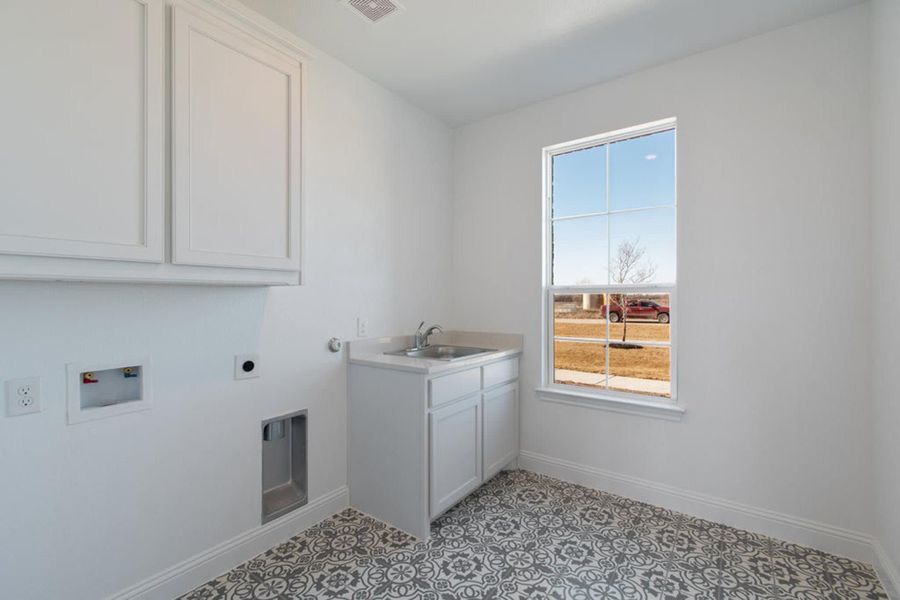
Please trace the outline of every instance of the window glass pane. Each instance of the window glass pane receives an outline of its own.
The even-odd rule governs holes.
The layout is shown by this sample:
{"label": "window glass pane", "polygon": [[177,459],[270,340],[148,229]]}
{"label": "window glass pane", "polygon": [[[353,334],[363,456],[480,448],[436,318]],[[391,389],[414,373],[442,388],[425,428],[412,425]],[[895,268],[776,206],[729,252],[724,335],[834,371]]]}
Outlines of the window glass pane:
{"label": "window glass pane", "polygon": [[554,382],[564,384],[602,388],[605,384],[605,377],[606,349],[603,343],[554,342]]}
{"label": "window glass pane", "polygon": [[675,204],[675,130],[670,130],[614,143],[609,145],[609,205],[611,211],[633,208],[670,205]]}
{"label": "window glass pane", "polygon": [[606,160],[607,146],[604,145],[554,156],[552,168],[552,209],[554,218],[607,211],[606,192]]}
{"label": "window glass pane", "polygon": [[653,396],[671,397],[670,374],[670,348],[664,347],[643,346],[639,343],[629,342],[610,342],[609,351],[610,367],[608,389]]}
{"label": "window glass pane", "polygon": [[593,284],[607,284],[607,251],[607,216],[596,216],[557,221],[553,222],[553,281],[554,285]]}
{"label": "window glass pane", "polygon": [[670,338],[670,303],[668,294],[609,294],[609,302],[602,307],[604,315],[609,310],[610,332],[610,339],[614,341],[647,341],[668,342]]}
{"label": "window glass pane", "polygon": [[585,338],[593,338],[600,339],[606,337],[606,325],[601,308],[603,304],[603,294],[585,294],[563,295],[554,295],[554,337]]}
{"label": "window glass pane", "polygon": [[610,215],[610,247],[609,270],[610,283],[623,284],[675,283],[676,279],[676,266],[675,207],[670,207],[615,214]]}

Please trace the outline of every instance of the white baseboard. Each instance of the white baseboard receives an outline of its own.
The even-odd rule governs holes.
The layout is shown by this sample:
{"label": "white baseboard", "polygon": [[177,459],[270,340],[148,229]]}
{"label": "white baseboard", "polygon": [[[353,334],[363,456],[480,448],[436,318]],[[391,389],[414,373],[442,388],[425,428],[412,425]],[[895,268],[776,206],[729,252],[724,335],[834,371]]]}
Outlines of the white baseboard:
{"label": "white baseboard", "polygon": [[519,464],[523,469],[551,476],[566,481],[583,485],[723,524],[831,553],[874,565],[879,563],[874,540],[868,535],[806,519],[751,506],[634,477],[620,474],[524,450],[520,452]]}
{"label": "white baseboard", "polygon": [[882,544],[876,540],[873,545],[877,558],[876,568],[883,584],[889,596],[893,600],[900,600],[900,571],[888,555]]}
{"label": "white baseboard", "polygon": [[[523,450],[517,460],[517,467],[721,523],[829,552],[874,565],[891,599],[900,600],[900,574],[879,542],[864,534],[727,500]],[[105,600],[170,600],[206,582],[349,506],[349,491],[345,485],[316,499],[304,507],[271,523],[248,531],[111,596]]]}
{"label": "white baseboard", "polygon": [[349,506],[349,489],[343,486],[315,499],[305,506],[265,525],[252,529],[210,549],[194,556],[109,597],[105,600],[171,600],[185,593],[297,534]]}

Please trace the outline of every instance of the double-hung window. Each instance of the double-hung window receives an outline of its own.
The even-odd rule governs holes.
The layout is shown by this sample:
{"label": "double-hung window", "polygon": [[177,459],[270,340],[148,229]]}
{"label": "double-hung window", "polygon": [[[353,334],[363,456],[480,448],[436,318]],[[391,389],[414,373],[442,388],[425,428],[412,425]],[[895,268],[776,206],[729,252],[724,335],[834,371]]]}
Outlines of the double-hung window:
{"label": "double-hung window", "polygon": [[671,119],[546,148],[544,152],[545,210],[545,243],[544,308],[546,333],[544,387],[609,399],[675,402],[676,246],[676,123]]}

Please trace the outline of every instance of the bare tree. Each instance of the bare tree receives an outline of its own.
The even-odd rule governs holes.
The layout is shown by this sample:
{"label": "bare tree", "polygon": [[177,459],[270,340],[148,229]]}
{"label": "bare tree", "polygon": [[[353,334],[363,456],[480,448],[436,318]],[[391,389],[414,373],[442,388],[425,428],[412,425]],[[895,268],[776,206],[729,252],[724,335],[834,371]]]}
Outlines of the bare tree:
{"label": "bare tree", "polygon": [[646,251],[644,247],[640,245],[640,237],[633,240],[622,240],[619,245],[610,267],[610,277],[613,283],[622,284],[640,284],[652,279],[656,271],[656,266],[649,260],[644,261]]}
{"label": "bare tree", "polygon": [[[644,283],[652,279],[656,272],[656,267],[649,259],[645,260],[646,250],[640,243],[640,238],[621,240],[609,268],[611,283],[622,284],[637,284]],[[610,294],[610,305],[618,304],[621,308],[621,319],[623,327],[622,341],[625,342],[627,331],[627,298],[625,294]]]}

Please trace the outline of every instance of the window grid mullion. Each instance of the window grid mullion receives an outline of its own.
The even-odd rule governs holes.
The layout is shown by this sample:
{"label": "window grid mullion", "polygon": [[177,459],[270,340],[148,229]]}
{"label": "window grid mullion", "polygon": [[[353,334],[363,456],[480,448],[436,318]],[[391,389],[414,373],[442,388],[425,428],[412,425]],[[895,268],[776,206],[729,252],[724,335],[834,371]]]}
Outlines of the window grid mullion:
{"label": "window grid mullion", "polygon": [[644,212],[668,208],[677,208],[677,204],[671,204],[653,205],[644,207],[630,208],[615,210],[608,210],[604,212],[583,213],[581,214],[556,217],[552,217],[551,220],[553,222],[574,220],[614,215],[640,212]]}
{"label": "window grid mullion", "polygon": [[[609,216],[610,208],[610,164],[611,144],[608,144],[606,150],[605,196],[607,217],[606,219],[607,233],[607,271],[606,276],[608,285],[610,283],[611,253],[611,217]],[[604,357],[605,361],[604,370],[604,389],[609,389],[610,351],[610,347],[609,343],[610,335],[609,308],[610,298],[608,293],[604,293],[604,297],[606,308],[606,342],[604,348]]]}
{"label": "window grid mullion", "polygon": [[646,286],[640,285],[592,285],[570,285],[549,286],[550,291],[556,294],[596,294],[613,293],[636,294],[661,294],[674,293],[676,286],[671,284],[654,284]]}
{"label": "window grid mullion", "polygon": [[[589,338],[565,336],[553,336],[554,341],[575,343],[594,344],[602,344],[606,345],[614,340],[607,338]],[[637,343],[643,346],[652,347],[671,348],[671,341],[655,340],[631,340],[632,342]]]}

